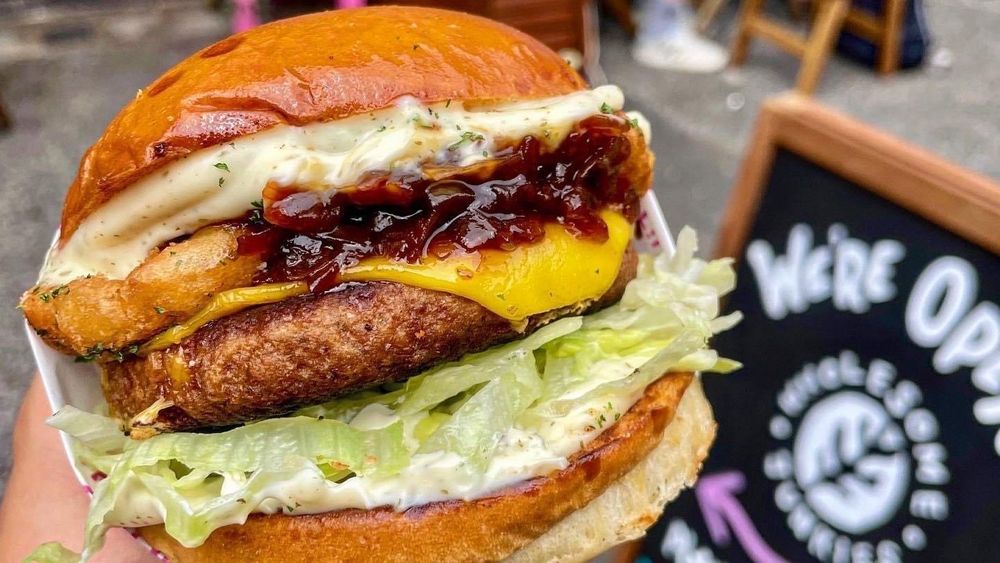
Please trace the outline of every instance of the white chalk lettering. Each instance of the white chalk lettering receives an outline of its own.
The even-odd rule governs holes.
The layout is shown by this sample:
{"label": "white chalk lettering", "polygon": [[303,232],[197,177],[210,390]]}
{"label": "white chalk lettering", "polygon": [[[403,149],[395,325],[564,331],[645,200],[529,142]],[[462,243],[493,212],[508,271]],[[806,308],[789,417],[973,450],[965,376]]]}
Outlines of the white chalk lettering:
{"label": "white chalk lettering", "polygon": [[942,374],[951,374],[961,367],[975,367],[1000,347],[1000,308],[989,302],[981,302],[965,316],[936,352],[933,361],[935,369]]}
{"label": "white chalk lettering", "polygon": [[814,246],[814,233],[810,226],[799,223],[790,228],[784,255],[778,255],[767,241],[755,240],[748,245],[746,256],[758,285],[762,307],[769,318],[776,320],[783,319],[790,313],[803,313],[812,305],[830,299],[836,309],[860,314],[868,311],[872,304],[887,302],[896,296],[896,288],[893,282],[895,266],[905,255],[905,248],[898,241],[887,239],[880,240],[871,245],[859,239],[851,238],[843,224],[834,224],[827,232],[827,243]]}
{"label": "white chalk lettering", "polygon": [[700,545],[697,533],[688,526],[683,520],[673,519],[668,526],[667,531],[661,543],[660,552],[665,559],[671,559],[677,563],[715,563],[719,561],[707,547]]}
{"label": "white chalk lettering", "polygon": [[991,425],[1000,424],[1000,396],[991,396],[978,399],[973,406],[973,412],[974,416],[978,422],[984,425]]}
{"label": "white chalk lettering", "polygon": [[994,395],[1000,394],[1000,353],[996,353],[991,356],[985,361],[974,369],[972,373],[972,383],[981,391]]}
{"label": "white chalk lettering", "polygon": [[910,502],[910,511],[912,516],[932,520],[943,520],[947,518],[949,510],[948,499],[940,490],[933,490],[921,489],[913,492]]}
{"label": "white chalk lettering", "polygon": [[[982,301],[975,305],[978,289],[978,276],[972,265],[964,259],[953,256],[943,256],[930,263],[919,276],[912,290],[906,306],[905,319],[906,329],[913,342],[926,348],[936,348],[932,359],[933,369],[942,376],[952,374],[963,368],[971,368],[971,382],[975,387],[989,396],[977,400],[973,406],[973,417],[982,425],[1000,425],[1000,307],[989,301]],[[1000,456],[1000,431],[994,438],[994,450]]]}
{"label": "white chalk lettering", "polygon": [[764,474],[774,481],[786,479],[792,474],[792,458],[789,449],[782,449],[777,451],[768,453],[764,459]]}
{"label": "white chalk lettering", "polygon": [[918,443],[913,448],[913,455],[918,463],[915,477],[918,482],[928,485],[944,485],[950,481],[950,472],[945,464],[947,452],[941,443]]}
{"label": "white chalk lettering", "polygon": [[935,260],[921,273],[912,290],[907,305],[905,315],[905,325],[910,338],[916,343],[924,347],[934,347],[940,345],[945,337],[971,305],[977,291],[978,279],[975,271],[969,263],[957,257],[945,256]]}

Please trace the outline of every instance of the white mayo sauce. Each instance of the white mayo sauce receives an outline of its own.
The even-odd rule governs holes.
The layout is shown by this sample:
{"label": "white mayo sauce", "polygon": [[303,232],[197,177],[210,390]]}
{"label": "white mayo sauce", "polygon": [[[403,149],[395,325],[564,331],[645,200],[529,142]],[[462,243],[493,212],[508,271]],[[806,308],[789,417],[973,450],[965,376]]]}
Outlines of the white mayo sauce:
{"label": "white mayo sauce", "polygon": [[[468,165],[489,158],[507,143],[532,134],[551,147],[558,145],[578,122],[597,113],[620,110],[624,102],[620,88],[609,85],[557,97],[466,109],[460,101],[424,105],[411,98],[402,98],[396,105],[382,110],[300,127],[285,125],[197,151],[146,176],[113,197],[85,219],[63,247],[51,249],[40,276],[40,283],[59,285],[87,275],[103,275],[112,279],[124,279],[157,246],[210,224],[239,217],[252,209],[251,203],[261,199],[262,190],[269,182],[327,192],[355,184],[366,172],[418,170],[424,163]],[[630,114],[649,139],[648,122],[639,114]]]}
{"label": "white mayo sauce", "polygon": [[[232,504],[229,513],[216,522],[220,525],[242,524],[246,507],[260,513],[314,514],[349,508],[368,509],[385,506],[400,510],[433,502],[449,500],[470,500],[483,497],[508,486],[567,467],[567,458],[610,426],[636,402],[641,394],[641,390],[632,393],[609,394],[577,405],[565,416],[549,418],[537,429],[511,428],[502,438],[485,472],[472,471],[458,455],[451,453],[414,454],[411,463],[398,474],[386,477],[356,476],[339,483],[327,480],[315,467],[304,468],[288,478],[251,495],[244,496],[246,504]],[[129,527],[163,523],[166,508],[135,479],[131,479],[106,521],[112,525]],[[370,405],[360,412],[350,424],[363,429],[377,428],[395,422],[398,418],[383,405]],[[221,495],[241,489],[245,481],[234,476],[223,483]]]}

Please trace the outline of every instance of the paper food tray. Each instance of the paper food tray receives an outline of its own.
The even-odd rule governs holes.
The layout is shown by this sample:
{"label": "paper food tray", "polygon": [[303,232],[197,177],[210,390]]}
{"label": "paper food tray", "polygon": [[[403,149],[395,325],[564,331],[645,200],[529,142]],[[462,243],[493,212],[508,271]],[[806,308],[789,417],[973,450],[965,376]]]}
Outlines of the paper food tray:
{"label": "paper food tray", "polygon": [[[105,403],[100,387],[98,370],[95,364],[74,362],[73,357],[62,354],[47,346],[26,323],[26,332],[53,413],[67,404],[92,412]],[[672,255],[674,249],[674,242],[655,196],[651,189],[642,199],[637,231],[634,242],[639,252],[665,252]],[[89,492],[95,481],[88,471],[76,463],[71,440],[66,434],[61,437],[68,458],[80,482]]]}

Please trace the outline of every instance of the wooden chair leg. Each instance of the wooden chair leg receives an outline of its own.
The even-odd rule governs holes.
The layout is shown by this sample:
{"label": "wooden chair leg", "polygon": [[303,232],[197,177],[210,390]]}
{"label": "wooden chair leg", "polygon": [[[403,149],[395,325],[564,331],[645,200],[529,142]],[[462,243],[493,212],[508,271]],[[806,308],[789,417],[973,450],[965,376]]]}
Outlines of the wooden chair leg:
{"label": "wooden chair leg", "polygon": [[625,31],[629,38],[634,38],[636,33],[636,25],[632,17],[630,2],[627,0],[604,0],[604,4],[616,21]]}
{"label": "wooden chair leg", "polygon": [[763,4],[763,0],[743,0],[737,30],[730,48],[730,64],[734,66],[740,66],[745,62],[748,52],[752,33],[751,29],[753,21],[757,18],[761,11]]}
{"label": "wooden chair leg", "polygon": [[898,68],[900,55],[903,21],[905,14],[906,0],[884,0],[884,7],[882,36],[880,42],[877,69],[879,73],[884,75],[894,73]]}
{"label": "wooden chair leg", "polygon": [[842,28],[844,18],[849,7],[849,0],[824,0],[809,36],[802,59],[802,63],[797,80],[796,89],[805,94],[810,95],[814,92],[837,35]]}
{"label": "wooden chair leg", "polygon": [[0,98],[0,130],[8,129],[11,125],[11,121],[4,107],[2,98]]}
{"label": "wooden chair leg", "polygon": [[697,24],[696,29],[701,33],[705,33],[727,0],[703,0],[698,8],[696,15]]}
{"label": "wooden chair leg", "polygon": [[787,6],[790,14],[795,21],[804,21],[810,13],[810,2],[807,0],[787,0]]}

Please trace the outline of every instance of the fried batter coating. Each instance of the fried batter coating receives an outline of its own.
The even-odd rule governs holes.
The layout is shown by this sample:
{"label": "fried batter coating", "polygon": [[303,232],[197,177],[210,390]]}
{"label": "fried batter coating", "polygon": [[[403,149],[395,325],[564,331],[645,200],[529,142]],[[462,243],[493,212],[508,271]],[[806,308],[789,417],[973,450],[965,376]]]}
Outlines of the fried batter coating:
{"label": "fried batter coating", "polygon": [[113,280],[99,276],[77,279],[64,286],[36,287],[22,295],[21,306],[30,324],[46,342],[62,351],[92,358],[101,350],[120,350],[148,338],[197,312],[219,291],[251,285],[252,276],[262,261],[258,256],[237,253],[238,229],[229,227],[207,227],[200,230],[188,239],[154,252],[124,280]]}

